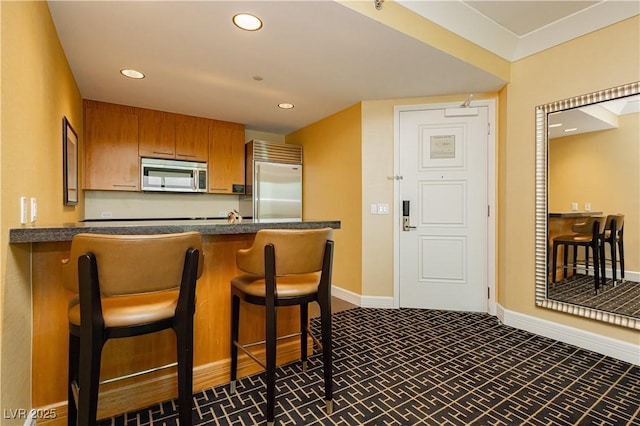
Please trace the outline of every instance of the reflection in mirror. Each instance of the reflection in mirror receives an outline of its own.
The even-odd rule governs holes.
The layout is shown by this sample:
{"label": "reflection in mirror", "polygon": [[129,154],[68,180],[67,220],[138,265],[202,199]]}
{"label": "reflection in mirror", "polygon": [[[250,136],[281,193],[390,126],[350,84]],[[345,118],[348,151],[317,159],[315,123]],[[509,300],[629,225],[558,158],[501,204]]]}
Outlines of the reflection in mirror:
{"label": "reflection in mirror", "polygon": [[536,303],[540,306],[640,329],[640,82],[540,106],[536,110],[537,138],[536,173]]}

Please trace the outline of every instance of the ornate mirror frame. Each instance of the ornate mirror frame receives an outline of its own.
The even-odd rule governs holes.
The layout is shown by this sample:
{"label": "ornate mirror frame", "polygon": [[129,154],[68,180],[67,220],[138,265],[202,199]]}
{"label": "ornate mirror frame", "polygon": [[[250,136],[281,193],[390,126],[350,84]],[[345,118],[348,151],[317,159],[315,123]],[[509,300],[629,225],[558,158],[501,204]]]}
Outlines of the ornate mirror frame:
{"label": "ornate mirror frame", "polygon": [[535,191],[536,195],[535,206],[535,283],[536,293],[535,297],[537,306],[584,317],[634,329],[640,329],[640,319],[550,299],[547,298],[547,290],[548,208],[547,204],[548,192],[547,182],[548,148],[548,139],[547,116],[551,113],[576,108],[591,104],[639,94],[640,90],[640,81],[596,92],[543,105],[536,107],[536,164]]}

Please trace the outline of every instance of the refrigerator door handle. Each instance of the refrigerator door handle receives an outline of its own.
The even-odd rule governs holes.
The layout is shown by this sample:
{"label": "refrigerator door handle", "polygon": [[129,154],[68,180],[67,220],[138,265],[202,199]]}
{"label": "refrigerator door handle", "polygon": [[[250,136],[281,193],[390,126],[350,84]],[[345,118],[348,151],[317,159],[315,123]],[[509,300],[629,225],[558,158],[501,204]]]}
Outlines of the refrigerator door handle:
{"label": "refrigerator door handle", "polygon": [[260,179],[260,164],[255,164],[255,179],[253,187],[254,195],[254,212],[253,216],[254,220],[256,219],[260,219],[260,183],[259,185]]}

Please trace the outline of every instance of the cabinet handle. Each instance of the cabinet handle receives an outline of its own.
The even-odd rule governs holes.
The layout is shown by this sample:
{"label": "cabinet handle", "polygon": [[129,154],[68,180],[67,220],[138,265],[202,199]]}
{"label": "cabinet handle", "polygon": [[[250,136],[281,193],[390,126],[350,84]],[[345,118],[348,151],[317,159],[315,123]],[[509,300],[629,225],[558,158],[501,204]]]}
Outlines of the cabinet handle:
{"label": "cabinet handle", "polygon": [[173,155],[173,152],[165,152],[157,151],[153,151],[154,154],[171,155]]}
{"label": "cabinet handle", "polygon": [[179,153],[176,155],[184,157],[196,157],[196,155],[190,154],[185,154]]}
{"label": "cabinet handle", "polygon": [[210,190],[226,191],[229,189],[226,188],[210,188]]}
{"label": "cabinet handle", "polygon": [[113,184],[112,186],[116,187],[120,187],[135,188],[138,186],[134,184]]}

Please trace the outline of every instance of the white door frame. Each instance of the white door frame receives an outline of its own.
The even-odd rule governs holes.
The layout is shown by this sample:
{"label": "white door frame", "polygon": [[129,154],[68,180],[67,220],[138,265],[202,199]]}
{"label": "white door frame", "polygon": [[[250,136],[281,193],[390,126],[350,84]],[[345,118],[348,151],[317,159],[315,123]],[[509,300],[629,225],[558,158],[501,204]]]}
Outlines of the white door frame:
{"label": "white door frame", "polygon": [[[489,290],[489,296],[487,304],[487,313],[496,316],[496,220],[497,216],[496,199],[496,148],[497,144],[496,113],[496,100],[479,100],[472,102],[472,107],[488,107],[489,130],[487,148],[487,201],[490,214],[488,218],[487,227],[487,283]],[[394,205],[393,212],[394,234],[394,281],[393,308],[399,308],[400,271],[399,265],[400,249],[400,232],[402,225],[402,220],[400,199],[399,180],[394,181]],[[394,107],[394,176],[398,177],[400,173],[399,156],[400,151],[399,140],[399,113],[405,111],[428,110],[451,108],[459,108],[461,103],[435,103],[433,104],[399,105]]]}

